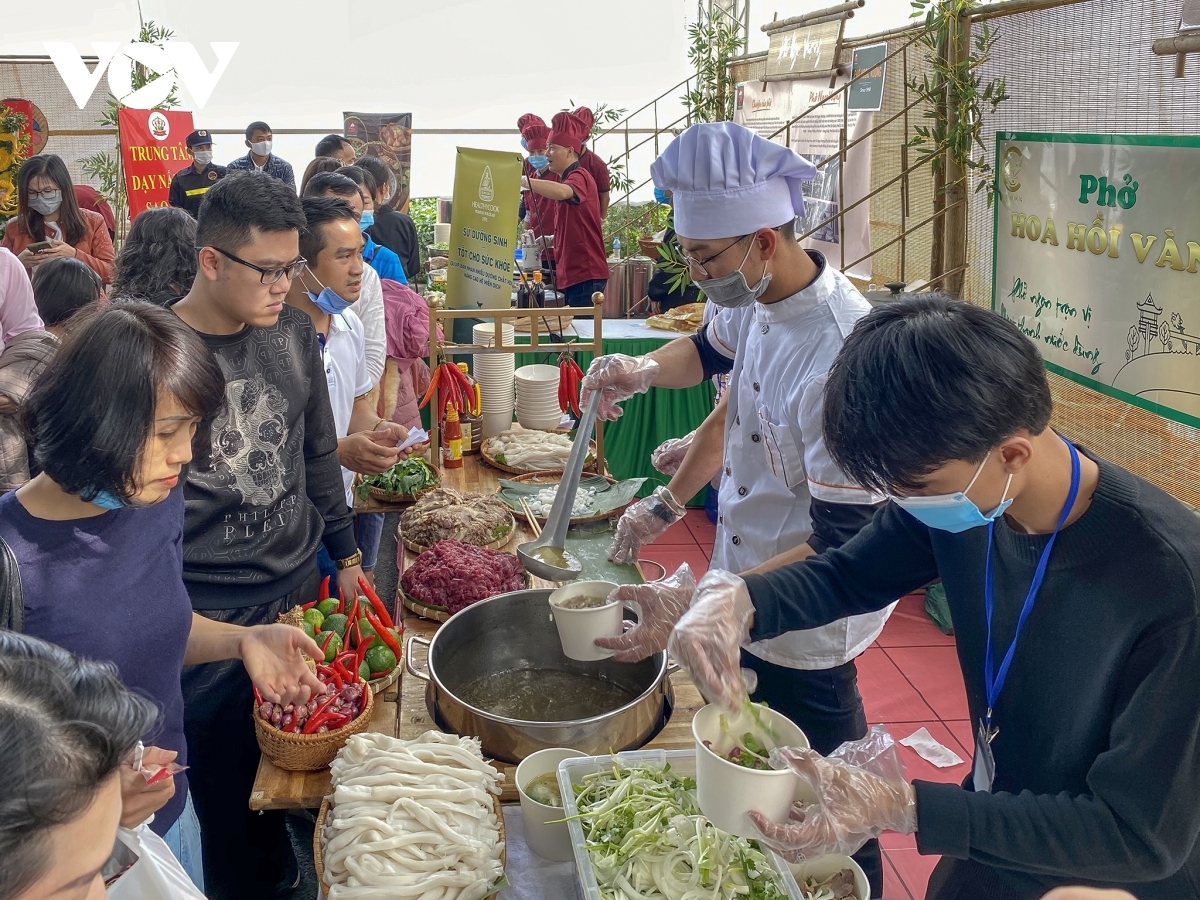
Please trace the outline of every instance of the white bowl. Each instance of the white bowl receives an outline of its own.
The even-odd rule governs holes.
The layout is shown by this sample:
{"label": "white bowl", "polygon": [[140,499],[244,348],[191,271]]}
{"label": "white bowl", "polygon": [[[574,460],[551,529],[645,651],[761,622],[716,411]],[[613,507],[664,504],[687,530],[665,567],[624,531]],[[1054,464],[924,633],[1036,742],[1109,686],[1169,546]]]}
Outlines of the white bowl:
{"label": "white bowl", "polygon": [[[720,829],[748,839],[761,839],[761,834],[748,816],[751,811],[758,811],[774,822],[786,822],[794,800],[817,803],[817,795],[789,769],[773,770],[756,770],[737,765],[723,757],[735,746],[730,737],[720,729],[720,717],[728,714],[716,704],[709,704],[695,714],[692,725],[697,764],[697,801],[703,813]],[[736,735],[749,731],[769,746],[809,748],[810,744],[801,729],[780,713],[763,707],[760,711],[765,722],[775,732],[775,736],[763,735],[751,719],[741,712],[728,721],[729,731]]]}
{"label": "white bowl", "polygon": [[561,419],[561,413],[557,413],[552,416],[548,415],[541,417],[522,416],[522,414],[518,412],[517,417],[518,422],[523,428],[531,430],[550,431],[556,430],[559,426]]}
{"label": "white bowl", "polygon": [[482,429],[484,437],[492,438],[512,428],[513,417],[511,409],[507,412],[491,412],[485,408],[482,412]]}
{"label": "white bowl", "polygon": [[597,648],[593,642],[597,637],[616,637],[622,633],[624,608],[623,604],[614,602],[600,606],[580,609],[561,608],[560,603],[579,596],[608,596],[619,587],[616,583],[593,580],[575,582],[555,590],[548,599],[564,653],[568,658],[580,661],[595,661],[611,657],[614,651]]}
{"label": "white bowl", "polygon": [[519,382],[525,382],[530,384],[547,383],[557,385],[560,377],[560,371],[556,366],[541,364],[524,365],[516,371],[516,377]]}
{"label": "white bowl", "polygon": [[574,858],[567,822],[548,823],[565,818],[565,808],[545,805],[529,798],[525,792],[525,785],[542,775],[557,772],[559,763],[565,759],[586,757],[585,753],[565,748],[548,748],[536,752],[525,758],[517,767],[514,777],[518,788],[526,841],[530,849],[539,856],[552,861],[567,861]]}
{"label": "white bowl", "polygon": [[832,854],[795,864],[788,864],[798,883],[807,876],[824,879],[836,874],[843,869],[853,870],[857,897],[854,900],[870,900],[870,887],[866,874],[858,863],[850,857],[836,854]]}

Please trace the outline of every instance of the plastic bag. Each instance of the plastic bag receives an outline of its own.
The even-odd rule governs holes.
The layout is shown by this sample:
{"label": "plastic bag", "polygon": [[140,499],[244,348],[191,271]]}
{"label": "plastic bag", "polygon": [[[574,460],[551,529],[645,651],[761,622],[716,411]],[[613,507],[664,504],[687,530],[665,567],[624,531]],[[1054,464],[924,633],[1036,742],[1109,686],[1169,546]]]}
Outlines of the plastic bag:
{"label": "plastic bag", "polygon": [[146,823],[132,829],[118,828],[117,840],[138,855],[138,861],[107,888],[106,900],[205,900],[205,896],[196,887],[163,839],[152,831]]}
{"label": "plastic bag", "polygon": [[828,755],[827,759],[839,759],[847,764],[880,776],[890,781],[904,781],[906,775],[905,766],[897,748],[897,742],[884,725],[876,725],[871,727],[863,739],[845,742]]}

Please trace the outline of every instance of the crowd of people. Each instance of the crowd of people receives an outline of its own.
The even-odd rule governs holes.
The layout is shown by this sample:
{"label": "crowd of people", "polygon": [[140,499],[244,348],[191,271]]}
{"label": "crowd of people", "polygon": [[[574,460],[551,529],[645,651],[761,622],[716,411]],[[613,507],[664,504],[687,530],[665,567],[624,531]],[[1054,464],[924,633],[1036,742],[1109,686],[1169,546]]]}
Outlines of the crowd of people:
{"label": "crowd of people", "polygon": [[[686,566],[659,582],[620,588],[618,598],[640,604],[640,624],[599,644],[627,663],[669,648],[708,698],[730,710],[763,700],[801,726],[812,746],[779,755],[823,800],[784,824],[755,818],[766,843],[793,859],[853,853],[882,897],[881,834],[914,832],[920,852],[938,855],[929,900],[1117,900],[1131,895],[1069,885],[1127,889],[1140,900],[1200,899],[1200,705],[1190,677],[1200,663],[1200,520],[1175,499],[1054,431],[1048,380],[1035,346],[999,315],[941,295],[918,295],[871,308],[847,278],[795,239],[809,162],[735,124],[697,124],[675,139],[651,168],[656,187],[674,208],[674,237],[713,313],[700,332],[641,357],[599,356],[582,384],[611,421],[625,399],[651,388],[683,388],[723,373],[730,386],[705,423],[655,456],[671,481],[621,515],[609,558],[629,563],[684,515],[683,501],[720,474],[719,522],[710,571],[697,582]],[[103,216],[80,208],[65,164],[50,155],[24,165],[0,268],[0,758],[0,859],[0,897],[97,896],[115,828],[150,822],[196,885],[213,898],[289,897],[300,875],[281,814],[247,809],[260,754],[249,714],[254,689],[273,702],[304,700],[319,686],[303,660],[321,653],[303,631],[276,623],[279,613],[315,597],[323,573],[348,595],[372,578],[383,518],[353,514],[353,479],[394,465],[414,418],[428,324],[424,300],[407,285],[415,240],[390,202],[391,173],[335,134],[321,140],[297,194],[290,166],[272,154],[270,127],[258,121],[246,130],[247,155],[218,172],[203,130],[188,137],[195,163],[177,176],[179,205],[140,213],[115,259]],[[971,779],[963,786],[904,781],[873,766],[854,660],[879,634],[898,596],[941,579],[950,604],[968,701],[978,732]],[[608,199],[586,161],[591,114],[584,109],[520,121],[526,153],[523,217],[554,256],[561,291],[577,306],[605,283],[604,248],[593,244]],[[173,763],[187,768],[152,785],[140,766]]]}

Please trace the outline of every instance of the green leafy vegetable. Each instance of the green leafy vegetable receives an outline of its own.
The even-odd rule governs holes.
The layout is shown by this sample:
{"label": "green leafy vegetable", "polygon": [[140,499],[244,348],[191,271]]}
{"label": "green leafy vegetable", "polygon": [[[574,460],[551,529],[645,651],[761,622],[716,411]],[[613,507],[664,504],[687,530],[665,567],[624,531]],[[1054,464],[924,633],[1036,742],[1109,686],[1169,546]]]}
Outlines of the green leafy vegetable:
{"label": "green leafy vegetable", "polygon": [[435,486],[439,483],[439,475],[422,457],[410,457],[399,462],[383,473],[366,477],[357,489],[359,499],[367,499],[369,487],[377,487],[392,496],[412,496],[425,489]]}
{"label": "green leafy vegetable", "polygon": [[[646,478],[627,479],[613,484],[601,476],[585,476],[580,479],[579,488],[595,490],[592,515],[601,515],[620,508],[631,502],[636,497]],[[500,478],[499,498],[514,511],[520,513],[522,509],[520,501],[522,497],[530,498],[535,496],[550,485],[546,483],[530,483]]]}

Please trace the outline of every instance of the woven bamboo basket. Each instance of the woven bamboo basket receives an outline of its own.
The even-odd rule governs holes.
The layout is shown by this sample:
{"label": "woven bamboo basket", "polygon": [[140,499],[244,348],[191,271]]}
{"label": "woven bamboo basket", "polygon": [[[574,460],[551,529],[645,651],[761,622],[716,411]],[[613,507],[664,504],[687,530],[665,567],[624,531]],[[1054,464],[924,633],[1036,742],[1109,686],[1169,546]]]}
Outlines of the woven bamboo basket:
{"label": "woven bamboo basket", "polygon": [[290,771],[315,771],[325,768],[333,761],[338,751],[351,736],[369,730],[374,710],[375,694],[367,684],[365,690],[366,702],[360,715],[340,729],[319,734],[296,734],[285,732],[266,723],[255,713],[254,718],[257,739],[261,750],[277,767]]}
{"label": "woven bamboo basket", "polygon": [[[321,804],[315,824],[313,840],[314,868],[323,893],[328,896],[329,888],[324,879],[323,852],[323,842],[322,838],[325,821],[331,807],[330,799],[324,798]],[[493,795],[492,800],[498,822],[499,840],[503,846],[501,850],[501,861],[503,867],[506,863],[506,837],[505,826],[499,798]],[[495,892],[487,896],[484,900],[495,900],[499,892]]]}

